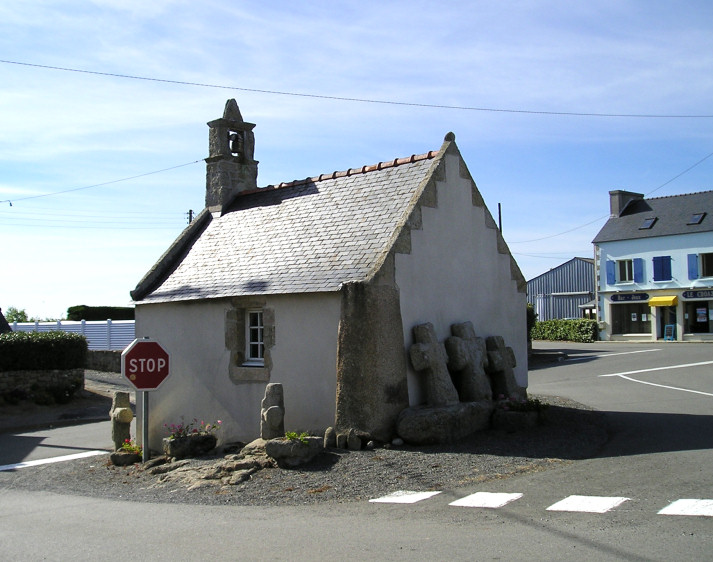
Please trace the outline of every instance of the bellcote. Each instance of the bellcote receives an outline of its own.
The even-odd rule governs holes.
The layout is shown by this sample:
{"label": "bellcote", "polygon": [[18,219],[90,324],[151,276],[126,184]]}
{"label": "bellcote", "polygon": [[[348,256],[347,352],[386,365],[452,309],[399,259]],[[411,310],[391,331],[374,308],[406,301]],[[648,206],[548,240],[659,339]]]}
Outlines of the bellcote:
{"label": "bellcote", "polygon": [[206,177],[206,206],[214,216],[220,216],[239,192],[257,189],[257,168],[258,162],[254,160],[254,135],[252,131],[255,125],[244,121],[235,100],[231,99],[226,102],[223,117],[209,122],[209,157],[205,159],[207,164]]}

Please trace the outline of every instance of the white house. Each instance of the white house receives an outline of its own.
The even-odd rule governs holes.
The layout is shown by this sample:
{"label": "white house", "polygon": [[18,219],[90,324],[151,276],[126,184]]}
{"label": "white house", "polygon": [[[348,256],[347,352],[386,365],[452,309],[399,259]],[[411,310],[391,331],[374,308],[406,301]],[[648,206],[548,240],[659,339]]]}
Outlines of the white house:
{"label": "white house", "polygon": [[244,122],[234,99],[227,102],[223,117],[209,123],[210,153],[207,162],[206,207],[131,292],[136,305],[136,337],[149,337],[161,343],[171,355],[171,376],[150,397],[150,444],[155,450],[164,434],[162,424],[194,419],[222,419],[221,440],[251,440],[259,435],[260,405],[267,382],[282,382],[285,398],[285,429],[320,431],[343,419],[379,440],[391,439],[399,411],[424,401],[422,381],[407,360],[414,325],[432,322],[441,341],[449,336],[452,323],[471,321],[479,336],[500,335],[515,352],[517,384],[527,386],[525,283],[456,146],[453,133],[448,134],[440,150],[258,189],[252,124]]}
{"label": "white house", "polygon": [[713,340],[713,191],[647,199],[641,194],[618,190],[610,192],[611,217],[594,239],[597,268],[598,307],[602,339],[635,341],[662,339],[684,341]]}

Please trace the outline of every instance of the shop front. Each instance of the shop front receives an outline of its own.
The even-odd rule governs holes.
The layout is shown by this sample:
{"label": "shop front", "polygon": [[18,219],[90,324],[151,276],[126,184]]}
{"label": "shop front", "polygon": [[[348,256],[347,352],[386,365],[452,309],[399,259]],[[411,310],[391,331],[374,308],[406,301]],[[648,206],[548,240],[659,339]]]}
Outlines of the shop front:
{"label": "shop front", "polygon": [[652,328],[652,319],[651,310],[648,303],[649,297],[648,293],[631,293],[627,294],[613,294],[609,299],[609,324],[607,332],[611,340],[651,340]]}
{"label": "shop front", "polygon": [[713,341],[713,290],[688,290],[681,293],[683,309],[684,340],[709,340]]}

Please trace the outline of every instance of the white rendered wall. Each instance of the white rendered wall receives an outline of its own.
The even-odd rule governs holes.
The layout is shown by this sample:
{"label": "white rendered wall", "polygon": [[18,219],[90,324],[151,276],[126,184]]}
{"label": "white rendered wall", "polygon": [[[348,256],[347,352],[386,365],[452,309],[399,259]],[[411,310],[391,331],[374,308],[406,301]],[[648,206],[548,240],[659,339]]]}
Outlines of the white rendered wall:
{"label": "white rendered wall", "polygon": [[[228,373],[230,353],[225,344],[225,315],[231,306],[228,300],[209,300],[196,302],[141,305],[136,306],[136,338],[147,336],[159,342],[170,354],[170,375],[159,390],[150,393],[149,407],[151,449],[160,450],[162,437],[166,436],[165,423],[191,422],[194,418],[211,422],[219,419],[223,422],[218,442],[249,441],[260,436],[260,406],[267,382],[232,383]],[[340,295],[323,293],[266,297],[266,307],[275,310],[275,345],[271,348],[272,360],[271,382],[283,383],[286,414],[285,430],[322,430],[333,424],[335,414],[337,333],[340,315]],[[137,427],[141,427],[140,408],[137,408]]]}
{"label": "white rendered wall", "polygon": [[[406,350],[413,344],[412,326],[428,322],[433,324],[440,342],[450,335],[450,324],[471,321],[478,336],[500,335],[515,352],[517,363],[515,374],[519,385],[527,387],[526,298],[525,292],[519,293],[510,271],[510,256],[497,252],[497,230],[486,227],[485,208],[472,205],[471,182],[459,176],[459,158],[453,155],[446,155],[446,183],[437,182],[437,208],[422,207],[422,230],[411,230],[411,254],[396,254],[396,282],[399,289]],[[408,383],[410,404],[421,404],[424,399],[420,377],[412,368],[409,361]]]}

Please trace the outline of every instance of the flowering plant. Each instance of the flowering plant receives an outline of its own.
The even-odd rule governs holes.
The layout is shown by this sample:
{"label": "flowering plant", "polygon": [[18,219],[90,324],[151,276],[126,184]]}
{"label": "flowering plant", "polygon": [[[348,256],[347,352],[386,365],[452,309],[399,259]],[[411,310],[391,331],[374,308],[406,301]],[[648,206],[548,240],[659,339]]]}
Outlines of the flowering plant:
{"label": "flowering plant", "polygon": [[174,439],[199,434],[211,434],[220,429],[222,422],[220,419],[215,422],[206,423],[204,420],[199,422],[197,418],[194,418],[193,421],[187,424],[182,421],[180,424],[164,424],[164,427],[169,431],[169,439]]}
{"label": "flowering plant", "polygon": [[136,444],[134,440],[127,438],[121,446],[121,450],[127,452],[135,454],[142,455],[142,447]]}
{"label": "flowering plant", "polygon": [[533,411],[536,412],[542,412],[550,406],[542,402],[536,398],[518,399],[515,397],[506,397],[500,394],[496,402],[496,407],[500,409],[508,411],[525,412]]}

